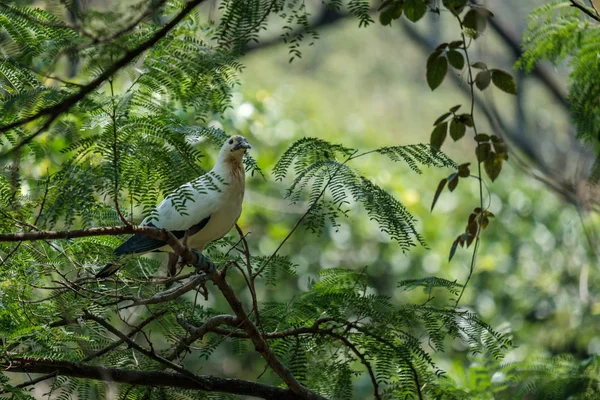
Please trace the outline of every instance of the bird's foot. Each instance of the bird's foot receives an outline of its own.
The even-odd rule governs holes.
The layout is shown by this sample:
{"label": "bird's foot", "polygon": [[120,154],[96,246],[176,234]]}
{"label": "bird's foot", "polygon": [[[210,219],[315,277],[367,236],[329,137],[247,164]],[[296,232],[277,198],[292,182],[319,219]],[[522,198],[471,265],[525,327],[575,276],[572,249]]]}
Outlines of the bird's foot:
{"label": "bird's foot", "polygon": [[194,248],[190,250],[197,255],[198,259],[197,264],[193,265],[195,269],[195,273],[198,274],[201,272],[207,273],[205,274],[210,275],[216,272],[216,267],[214,263],[209,258],[205,256],[197,249]]}

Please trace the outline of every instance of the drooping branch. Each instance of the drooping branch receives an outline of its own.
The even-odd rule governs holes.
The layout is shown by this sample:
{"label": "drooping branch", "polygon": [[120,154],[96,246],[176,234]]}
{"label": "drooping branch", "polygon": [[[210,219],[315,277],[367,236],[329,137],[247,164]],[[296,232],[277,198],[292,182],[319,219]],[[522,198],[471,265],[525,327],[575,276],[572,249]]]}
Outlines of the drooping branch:
{"label": "drooping branch", "polygon": [[114,382],[138,386],[171,387],[214,392],[218,392],[269,399],[302,399],[303,397],[297,395],[289,390],[258,383],[237,379],[221,378],[208,375],[196,375],[194,380],[182,374],[159,371],[143,371],[112,368],[107,368],[80,363],[58,360],[52,360],[32,358],[13,358],[9,360],[3,360],[0,365],[6,372],[55,374],[56,375],[98,380],[108,382]]}

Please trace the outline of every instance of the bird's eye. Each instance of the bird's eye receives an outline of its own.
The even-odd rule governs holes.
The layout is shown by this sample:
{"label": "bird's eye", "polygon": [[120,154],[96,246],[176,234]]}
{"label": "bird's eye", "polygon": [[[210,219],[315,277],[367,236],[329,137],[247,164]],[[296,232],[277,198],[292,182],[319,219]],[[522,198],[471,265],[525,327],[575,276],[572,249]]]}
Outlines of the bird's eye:
{"label": "bird's eye", "polygon": [[230,139],[229,142],[229,144],[233,144],[233,139]]}

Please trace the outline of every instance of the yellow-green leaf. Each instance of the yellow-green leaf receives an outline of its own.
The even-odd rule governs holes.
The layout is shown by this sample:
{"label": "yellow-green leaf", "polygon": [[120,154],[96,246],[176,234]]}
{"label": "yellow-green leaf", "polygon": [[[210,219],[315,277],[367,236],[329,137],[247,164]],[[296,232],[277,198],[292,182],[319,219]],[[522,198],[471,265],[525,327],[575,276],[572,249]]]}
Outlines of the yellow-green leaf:
{"label": "yellow-green leaf", "polygon": [[502,169],[503,163],[503,157],[498,157],[495,153],[491,152],[490,153],[487,158],[484,162],[484,168],[489,178],[493,181],[498,177]]}

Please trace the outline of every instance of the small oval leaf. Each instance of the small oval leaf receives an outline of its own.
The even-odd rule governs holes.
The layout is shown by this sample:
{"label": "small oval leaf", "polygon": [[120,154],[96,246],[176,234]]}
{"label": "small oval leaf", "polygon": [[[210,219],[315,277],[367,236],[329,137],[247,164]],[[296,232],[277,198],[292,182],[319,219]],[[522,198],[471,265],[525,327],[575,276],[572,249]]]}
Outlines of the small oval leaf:
{"label": "small oval leaf", "polygon": [[463,20],[463,24],[466,28],[470,29],[474,32],[473,34],[473,38],[478,38],[485,30],[487,26],[487,18],[476,10],[472,8],[465,16]]}
{"label": "small oval leaf", "polygon": [[423,0],[406,0],[404,4],[404,12],[406,16],[410,21],[415,22],[421,19],[425,14],[427,10],[427,6]]}
{"label": "small oval leaf", "polygon": [[490,152],[489,156],[484,162],[484,168],[489,178],[493,181],[498,177],[502,169],[503,163],[504,160],[502,156],[497,156],[494,152]]}
{"label": "small oval leaf", "polygon": [[483,70],[477,74],[475,79],[475,83],[478,89],[482,91],[486,89],[490,84],[491,80],[491,75],[490,71],[486,70]]}
{"label": "small oval leaf", "polygon": [[429,87],[430,85],[431,90],[435,90],[443,81],[447,72],[448,64],[447,58],[444,56],[440,56],[435,58],[427,68],[427,80]]}
{"label": "small oval leaf", "polygon": [[456,69],[461,70],[464,68],[465,60],[464,61],[464,56],[459,52],[455,50],[451,50],[447,52],[447,56],[449,64]]}
{"label": "small oval leaf", "polygon": [[485,162],[488,158],[491,152],[491,145],[488,143],[480,143],[476,149],[476,153],[477,159],[480,163]]}
{"label": "small oval leaf", "polygon": [[457,118],[454,118],[450,123],[450,134],[451,138],[455,141],[457,141],[462,138],[465,135],[466,131],[466,125]]}
{"label": "small oval leaf", "polygon": [[496,87],[509,94],[517,95],[518,92],[514,78],[508,73],[504,71],[498,69],[494,69],[490,71],[492,76],[492,81]]}

